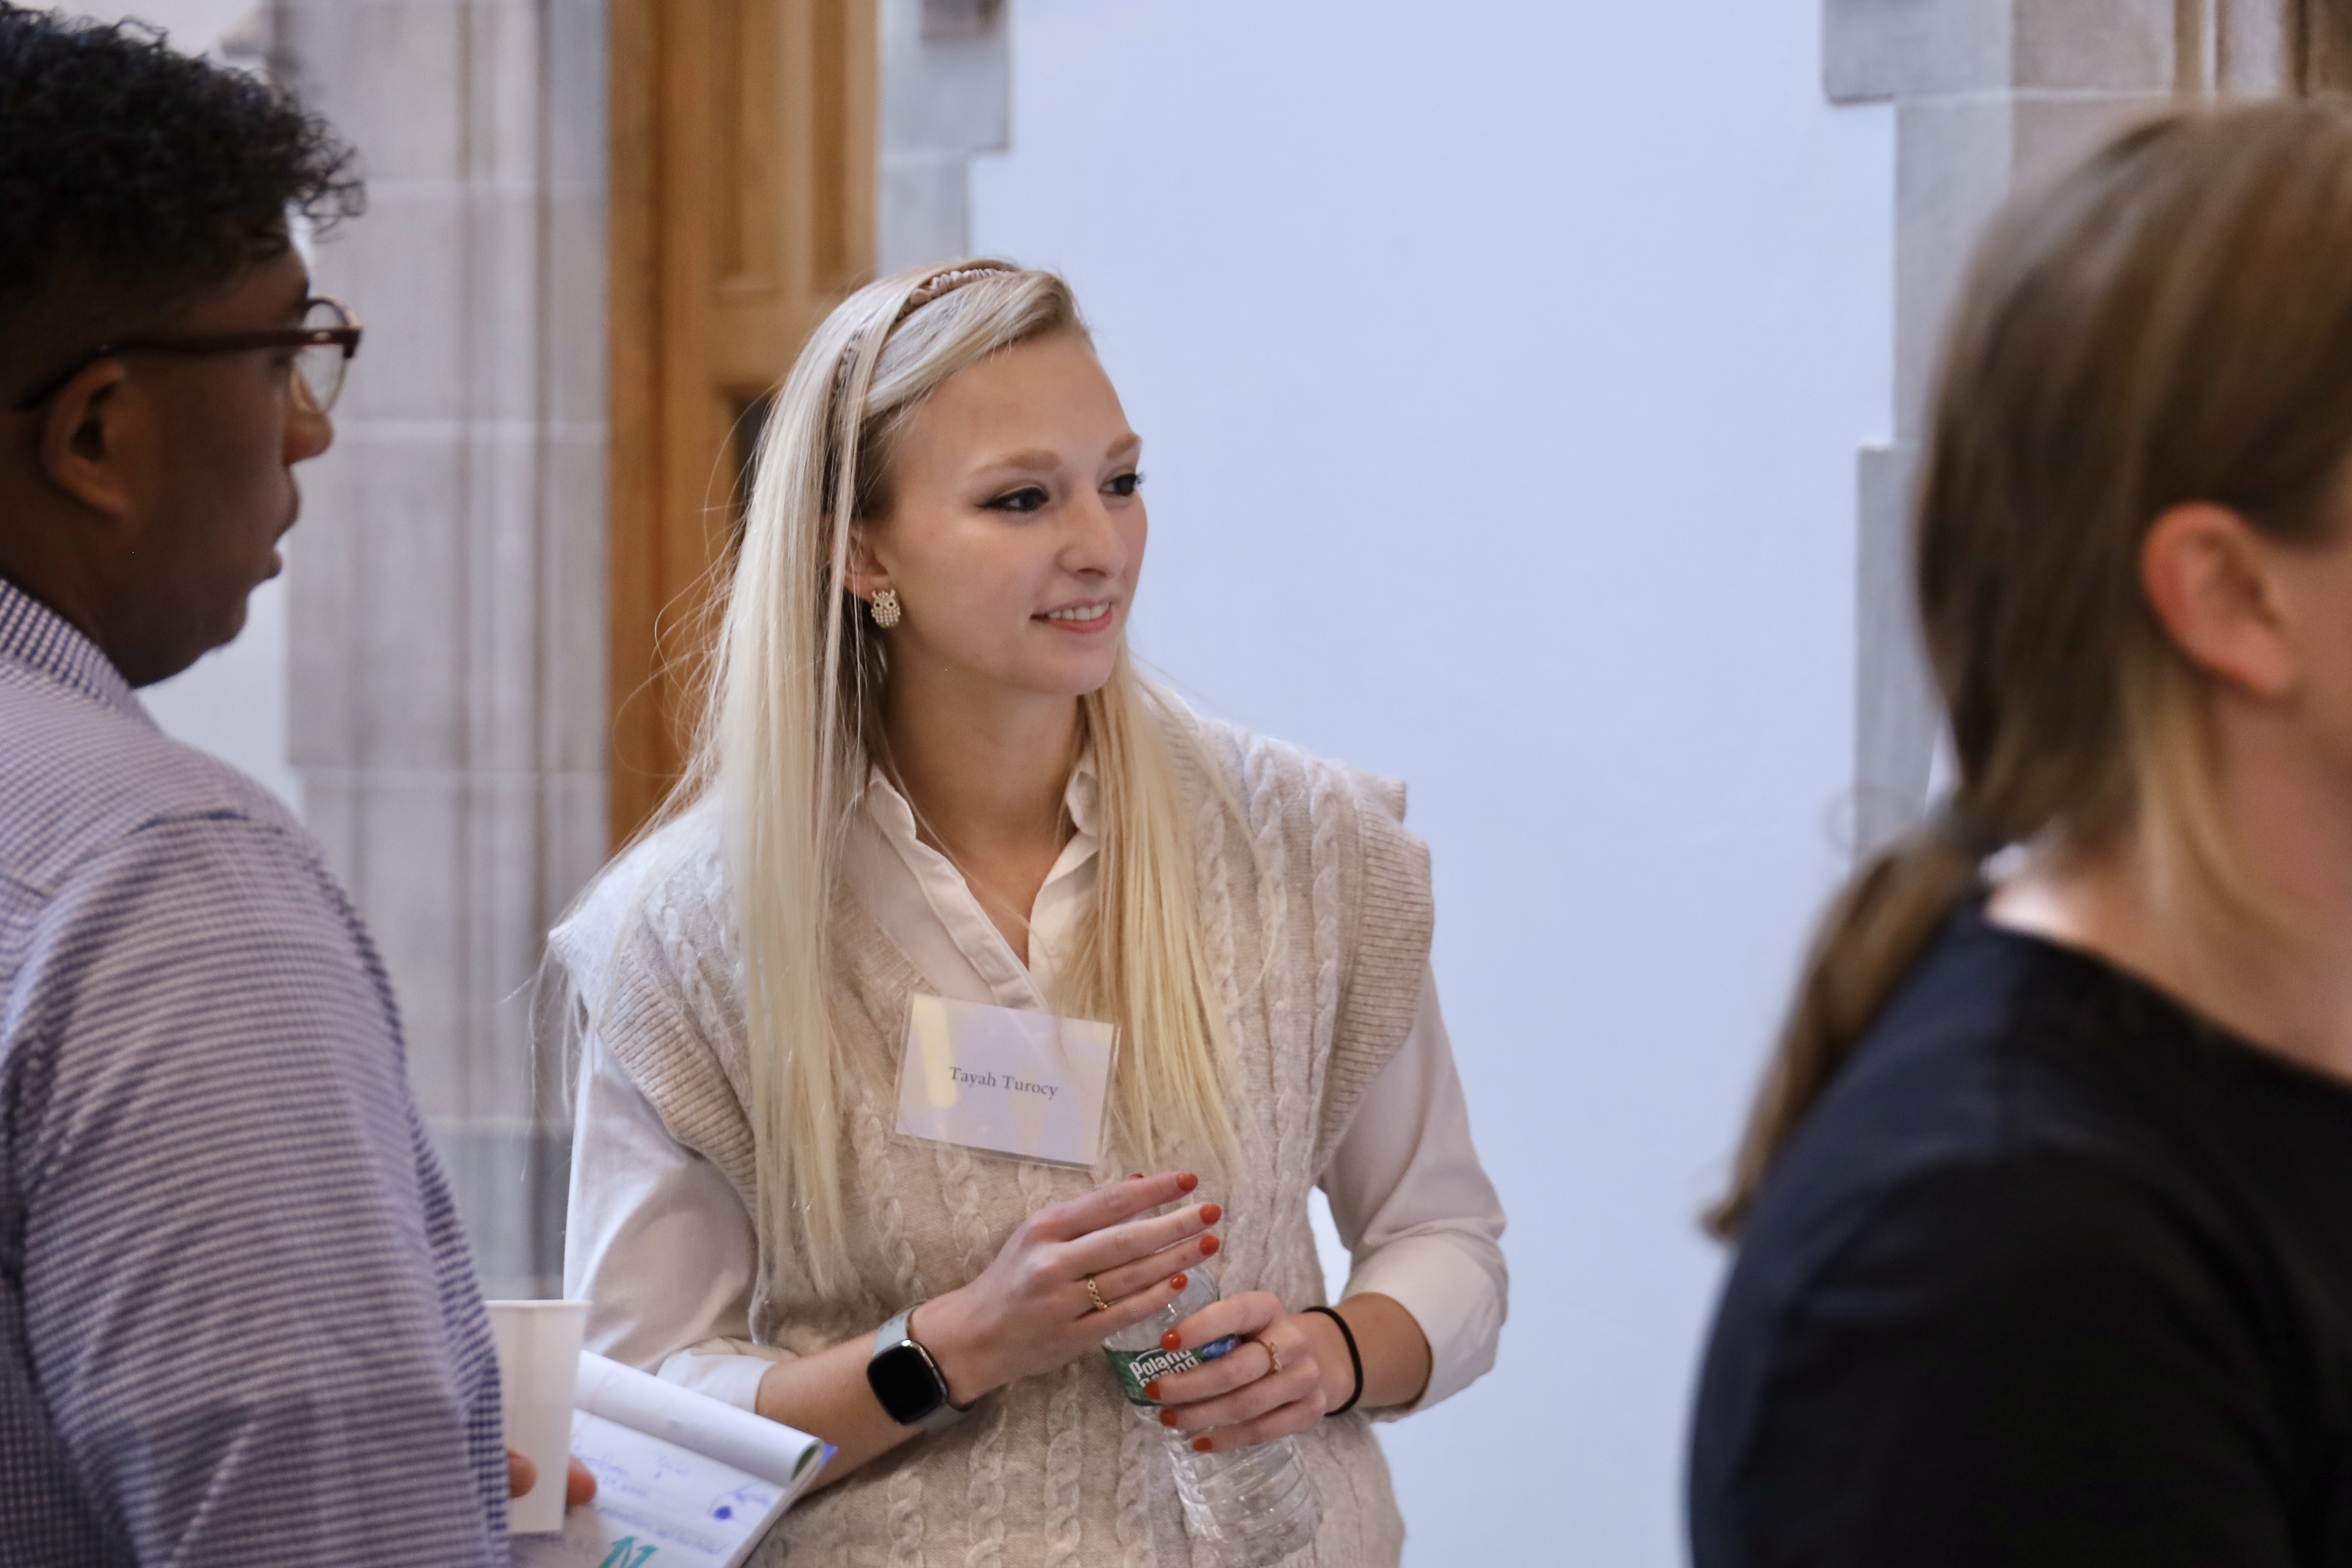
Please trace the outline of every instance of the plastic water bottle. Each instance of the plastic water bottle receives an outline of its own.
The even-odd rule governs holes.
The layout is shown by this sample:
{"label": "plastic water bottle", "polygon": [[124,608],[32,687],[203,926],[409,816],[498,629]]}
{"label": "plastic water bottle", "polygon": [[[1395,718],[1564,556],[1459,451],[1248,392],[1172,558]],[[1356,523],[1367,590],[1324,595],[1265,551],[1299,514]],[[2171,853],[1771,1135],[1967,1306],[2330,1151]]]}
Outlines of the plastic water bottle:
{"label": "plastic water bottle", "polygon": [[[1178,1489],[1192,1531],[1210,1542],[1234,1568],[1264,1568],[1310,1544],[1322,1519],[1321,1498],[1289,1437],[1230,1451],[1200,1454],[1191,1447],[1192,1435],[1160,1427],[1171,1440],[1171,1455]],[[1160,1338],[1181,1320],[1220,1299],[1215,1279],[1196,1268],[1189,1272],[1187,1288],[1159,1313],[1104,1342],[1106,1353],[1127,1397],[1143,1418],[1159,1426],[1158,1406],[1143,1394],[1144,1384],[1220,1358],[1238,1343],[1229,1337],[1192,1351],[1163,1351]]]}

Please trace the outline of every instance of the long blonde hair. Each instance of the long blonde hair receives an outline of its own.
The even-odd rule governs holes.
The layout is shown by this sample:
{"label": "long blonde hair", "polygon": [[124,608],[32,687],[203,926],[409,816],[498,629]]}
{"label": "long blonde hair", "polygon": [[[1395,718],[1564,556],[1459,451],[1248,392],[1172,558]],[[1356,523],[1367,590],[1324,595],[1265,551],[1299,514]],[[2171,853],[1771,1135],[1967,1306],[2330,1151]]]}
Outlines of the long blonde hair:
{"label": "long blonde hair", "polygon": [[1960,765],[1953,808],[1860,868],[1824,915],[1738,1154],[1732,1187],[1707,1218],[1718,1235],[1733,1235],[1777,1154],[1856,1047],[1948,910],[1978,880],[1979,857],[1993,843],[2029,843],[2060,855],[2116,844],[2128,828],[2162,899],[2193,884],[2255,929],[2277,926],[2275,909],[2236,857],[2222,824],[2200,701],[2205,682],[2158,624],[2139,581],[2147,530],[2170,506],[2201,500],[2231,508],[2273,539],[2316,541],[2333,527],[2326,501],[2352,448],[2352,109],[2304,101],[2172,114],[2126,132],[2074,173],[2007,213],[1979,254],[1948,342],[1915,524],[1916,602]]}
{"label": "long blonde hair", "polygon": [[[779,393],[765,429],[685,799],[717,796],[722,816],[725,865],[742,963],[761,1235],[795,1247],[819,1289],[839,1284],[849,1265],[841,1190],[843,1039],[829,969],[846,828],[866,779],[887,668],[887,638],[847,587],[852,523],[888,515],[893,453],[909,413],[949,377],[1008,347],[1056,333],[1086,333],[1069,289],[1055,275],[982,259],[903,273],[860,289],[818,327]],[[1182,767],[1211,773],[1168,697],[1135,673],[1123,647],[1106,686],[1080,700],[1083,731],[1094,752],[1102,819],[1096,906],[1060,1004],[1116,1023],[1120,1037],[1110,1144],[1141,1160],[1186,1159],[1217,1171],[1228,1166],[1235,1144],[1224,1091],[1230,1042],[1198,912]]]}

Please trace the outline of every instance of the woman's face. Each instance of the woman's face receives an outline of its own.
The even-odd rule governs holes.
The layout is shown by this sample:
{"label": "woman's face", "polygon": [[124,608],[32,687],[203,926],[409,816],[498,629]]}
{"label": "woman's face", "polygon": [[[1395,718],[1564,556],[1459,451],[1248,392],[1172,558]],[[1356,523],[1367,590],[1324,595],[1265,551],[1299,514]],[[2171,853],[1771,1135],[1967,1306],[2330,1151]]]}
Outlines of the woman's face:
{"label": "woman's face", "polygon": [[887,633],[895,679],[914,678],[1045,695],[1077,696],[1100,689],[1111,673],[1142,561],[1148,526],[1136,468],[1141,446],[1088,342],[1075,334],[1056,334],[1013,346],[951,376],[913,411],[898,437],[890,513],[860,530],[852,588],[863,597],[884,586],[896,591],[903,618]]}

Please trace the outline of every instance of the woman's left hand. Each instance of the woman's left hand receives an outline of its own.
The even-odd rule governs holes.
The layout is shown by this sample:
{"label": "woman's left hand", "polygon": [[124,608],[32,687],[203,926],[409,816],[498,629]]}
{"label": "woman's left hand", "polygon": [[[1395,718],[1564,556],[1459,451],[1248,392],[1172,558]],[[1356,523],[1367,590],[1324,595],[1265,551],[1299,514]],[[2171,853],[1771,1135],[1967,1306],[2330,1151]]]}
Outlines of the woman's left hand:
{"label": "woman's left hand", "polygon": [[[1146,1385],[1145,1394],[1161,1404],[1160,1421],[1180,1431],[1195,1434],[1192,1445],[1200,1451],[1228,1451],[1292,1435],[1311,1426],[1348,1394],[1329,1388],[1330,1352],[1322,1343],[1327,1330],[1335,1341],[1338,1333],[1320,1314],[1292,1315],[1269,1291],[1252,1291],[1217,1301],[1179,1322],[1162,1342],[1167,1349],[1197,1349],[1230,1335],[1239,1340],[1229,1353],[1192,1370],[1162,1377]],[[1342,1376],[1353,1379],[1343,1346],[1337,1359]]]}

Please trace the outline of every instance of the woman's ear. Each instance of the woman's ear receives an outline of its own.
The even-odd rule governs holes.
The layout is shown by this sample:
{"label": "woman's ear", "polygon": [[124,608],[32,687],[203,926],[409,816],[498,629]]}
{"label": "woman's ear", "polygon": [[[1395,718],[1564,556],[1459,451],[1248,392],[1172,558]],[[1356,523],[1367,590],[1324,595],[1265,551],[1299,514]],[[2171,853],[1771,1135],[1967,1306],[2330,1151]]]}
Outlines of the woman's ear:
{"label": "woman's ear", "polygon": [[2302,677],[2302,657],[2279,576],[2284,547],[2265,538],[2240,513],[2215,504],[2193,501],[2170,508],[2158,518],[2142,542],[2140,573],[2144,592],[2167,635],[2200,670],[2254,698],[2274,700],[2288,696]]}
{"label": "woman's ear", "polygon": [[852,524],[849,536],[846,584],[851,593],[861,599],[870,601],[875,592],[892,585],[889,573],[876,552],[870,526],[863,522]]}

